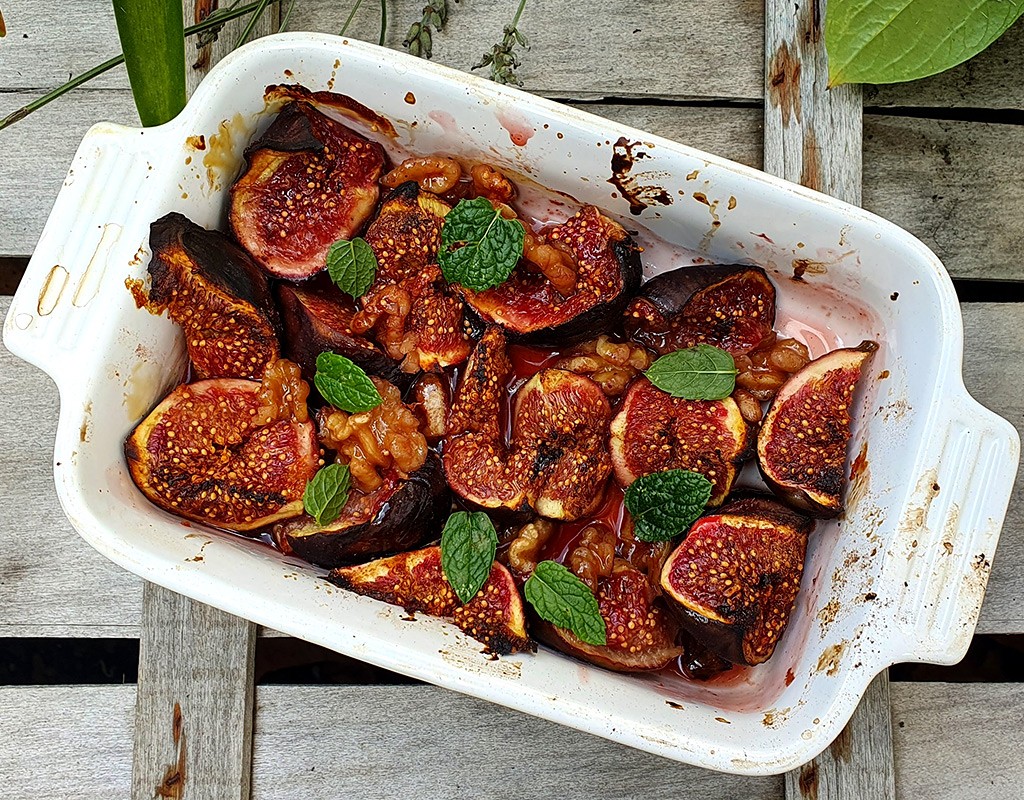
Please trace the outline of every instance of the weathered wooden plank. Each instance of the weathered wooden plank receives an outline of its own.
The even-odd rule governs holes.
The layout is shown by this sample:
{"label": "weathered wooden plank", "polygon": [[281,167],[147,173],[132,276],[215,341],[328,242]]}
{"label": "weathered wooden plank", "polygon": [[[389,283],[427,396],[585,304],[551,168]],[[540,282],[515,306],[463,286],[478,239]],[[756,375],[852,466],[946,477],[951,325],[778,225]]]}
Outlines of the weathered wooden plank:
{"label": "weathered wooden plank", "polygon": [[909,800],[920,798],[931,800],[989,800],[1021,798],[1024,782],[1024,684],[999,684],[893,683],[891,690],[897,796]]}
{"label": "weathered wooden plank", "polygon": [[[551,0],[529,3],[521,25],[533,44],[520,73],[531,90],[561,97],[630,97],[758,99],[762,97],[763,12],[757,0],[711,4],[693,0],[659,3],[608,2],[596,13],[586,4]],[[9,32],[0,64],[0,86],[9,89],[47,89],[115,54],[118,49],[111,5],[101,0],[65,0],[56,16],[47,5],[24,0],[6,0],[3,11]],[[1024,62],[1024,24],[1018,23],[983,54],[946,73],[916,82],[865,89],[867,106],[934,108],[940,117],[946,108],[1024,109],[1024,83],[1019,79]],[[450,30],[435,37],[435,60],[467,70],[501,33],[515,6],[503,0],[453,4]],[[298,0],[290,29],[338,32],[352,4],[332,0]],[[389,0],[390,26],[387,44],[399,48],[409,26],[421,13],[423,0]],[[364,3],[348,34],[377,42],[379,3]],[[117,69],[89,84],[97,88],[128,88],[124,70]],[[665,54],[671,54],[673,69],[665,69]]]}
{"label": "weathered wooden plank", "polygon": [[[764,140],[764,167],[767,171],[858,205],[861,201],[862,161],[862,112],[860,87],[844,86],[829,90],[824,35],[825,0],[766,0]],[[870,685],[858,707],[838,738],[820,755],[785,776],[785,797],[811,800],[895,800],[888,675],[885,670]]]}
{"label": "weathered wooden plank", "polygon": [[190,800],[248,800],[250,795],[255,625],[147,582],[144,589],[131,782],[133,799],[142,800],[154,797],[186,797]]}
{"label": "weathered wooden plank", "polygon": [[[1010,210],[1024,206],[1024,184],[1016,178],[1024,171],[1024,126],[942,121],[886,116],[865,117],[864,206],[909,229],[935,250],[956,278],[1019,279],[1018,265],[1024,261],[1024,218]],[[36,113],[4,133],[19,158],[0,160],[0,255],[26,255],[31,252],[81,136],[94,120],[123,119],[134,113],[128,93],[95,92],[78,94]],[[586,109],[757,167],[761,166],[761,111],[743,108],[641,106],[588,104]],[[0,112],[25,100],[29,95],[0,95]]]}
{"label": "weathered wooden plank", "polygon": [[[274,798],[393,797],[418,798],[520,796],[578,798],[674,797],[685,800],[741,797],[750,800],[782,797],[782,779],[746,779],[714,774],[646,756],[590,736],[431,687],[263,686],[258,691],[253,780],[253,796]],[[891,691],[898,797],[908,800],[1017,800],[1024,781],[1024,686],[1017,684],[951,684],[892,683]],[[81,800],[105,800],[129,796],[134,685],[105,686],[0,687],[0,771],[7,800],[71,797]],[[342,724],[349,732],[336,734]]]}
{"label": "weathered wooden plank", "polygon": [[857,205],[861,202],[862,158],[862,111],[860,87],[848,85],[828,90],[827,56],[824,45],[824,0],[768,0],[766,6],[765,49],[764,170]]}

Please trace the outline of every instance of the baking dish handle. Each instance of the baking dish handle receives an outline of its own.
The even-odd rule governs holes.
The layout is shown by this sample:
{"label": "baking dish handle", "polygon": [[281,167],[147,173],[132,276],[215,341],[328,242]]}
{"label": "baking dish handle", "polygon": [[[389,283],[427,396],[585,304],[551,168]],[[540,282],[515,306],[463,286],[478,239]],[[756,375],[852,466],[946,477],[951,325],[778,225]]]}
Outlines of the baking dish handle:
{"label": "baking dish handle", "polygon": [[[62,389],[60,376],[78,361],[82,351],[96,347],[108,333],[112,300],[123,302],[128,296],[124,283],[126,274],[142,262],[135,256],[144,242],[125,240],[121,235],[138,215],[149,215],[154,198],[147,200],[143,184],[156,173],[157,166],[149,161],[143,148],[156,142],[141,142],[142,131],[102,122],[90,129],[79,146],[6,317],[3,334],[4,343],[11,352],[51,375]],[[159,129],[149,129],[149,139],[156,139]]]}
{"label": "baking dish handle", "polygon": [[958,662],[966,653],[978,621],[994,553],[1014,483],[1020,455],[1020,435],[1010,423],[981,405],[962,388],[946,406],[945,419],[934,427],[926,448],[925,469],[918,479],[898,525],[889,572],[898,599],[896,621],[904,636],[896,637],[893,661],[918,661],[949,664]]}

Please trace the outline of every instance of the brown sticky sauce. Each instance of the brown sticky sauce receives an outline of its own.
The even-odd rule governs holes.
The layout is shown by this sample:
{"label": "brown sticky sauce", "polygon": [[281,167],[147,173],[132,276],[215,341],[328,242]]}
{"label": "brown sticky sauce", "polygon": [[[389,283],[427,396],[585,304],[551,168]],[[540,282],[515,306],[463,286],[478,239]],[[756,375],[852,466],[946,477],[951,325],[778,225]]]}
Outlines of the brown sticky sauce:
{"label": "brown sticky sauce", "polygon": [[518,147],[524,147],[528,142],[536,133],[536,129],[520,118],[516,115],[508,111],[502,111],[497,114],[497,119],[500,125],[508,132],[511,142]]}
{"label": "brown sticky sauce", "polygon": [[[201,134],[197,135],[191,135],[186,138],[186,146],[194,150],[201,151],[206,150],[207,146],[206,140],[204,135]],[[186,164],[190,163],[191,157],[186,158]]]}
{"label": "brown sticky sauce", "polygon": [[820,672],[824,671],[827,676],[832,677],[837,673],[840,665],[840,659],[847,645],[847,641],[842,642],[828,646],[822,653],[817,663],[816,671]]}
{"label": "brown sticky sauce", "polygon": [[58,264],[53,266],[47,275],[39,294],[37,302],[37,312],[39,316],[47,316],[54,310],[68,281],[69,273],[64,267]]}
{"label": "brown sticky sauce", "polygon": [[795,679],[795,675],[792,668],[787,669],[784,682],[786,686],[791,685]]}
{"label": "brown sticky sauce", "polygon": [[673,199],[666,189],[656,185],[639,183],[643,173],[639,175],[632,173],[636,162],[650,157],[646,151],[639,148],[645,144],[639,141],[631,142],[625,137],[620,137],[613,147],[613,155],[611,161],[612,176],[606,181],[618,189],[629,204],[631,214],[638,216],[647,208],[653,205],[667,206],[673,203]]}
{"label": "brown sticky sauce", "polygon": [[407,104],[414,105],[416,101],[415,95],[410,91],[405,94],[404,100]]}
{"label": "brown sticky sauce", "polygon": [[804,274],[817,275],[823,275],[827,273],[828,265],[824,262],[801,258],[792,260],[792,269],[793,271],[792,280],[799,281],[803,281]]}
{"label": "brown sticky sauce", "polygon": [[88,439],[91,428],[91,420],[93,405],[92,401],[87,401],[84,406],[84,416],[80,428],[80,442],[85,443]]}
{"label": "brown sticky sauce", "polygon": [[230,120],[225,119],[220,122],[217,132],[210,137],[208,151],[201,162],[206,169],[208,187],[211,192],[220,190],[219,180],[228,181],[232,180],[240,165],[243,150],[249,138],[250,131],[245,119],[240,113],[236,113]]}

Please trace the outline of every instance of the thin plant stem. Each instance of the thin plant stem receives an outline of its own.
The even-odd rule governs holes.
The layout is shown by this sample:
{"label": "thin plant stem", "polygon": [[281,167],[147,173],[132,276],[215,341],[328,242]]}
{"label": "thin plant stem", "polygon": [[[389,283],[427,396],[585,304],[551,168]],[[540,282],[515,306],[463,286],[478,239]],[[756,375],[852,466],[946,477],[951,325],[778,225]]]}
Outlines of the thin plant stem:
{"label": "thin plant stem", "polygon": [[[123,53],[95,66],[13,112],[0,121],[0,130],[10,126],[37,110],[57,99],[69,91],[110,70],[124,62]],[[223,25],[229,21],[246,15],[261,5],[261,0],[257,0],[244,6],[226,12],[213,19],[208,19],[184,29],[185,36],[191,36]]]}
{"label": "thin plant stem", "polygon": [[523,12],[527,2],[527,0],[520,0],[516,13],[512,21],[511,26],[513,28],[517,28],[521,16]]}
{"label": "thin plant stem", "polygon": [[361,4],[362,0],[356,0],[343,26],[340,31],[339,35],[344,36]]}
{"label": "thin plant stem", "polygon": [[269,4],[271,0],[260,0],[257,6],[245,27],[236,41],[235,48],[241,47],[248,40],[258,21]]}
{"label": "thin plant stem", "polygon": [[291,0],[291,1],[279,23],[278,32],[282,32],[286,31],[290,18],[296,4],[296,0]]}
{"label": "thin plant stem", "polygon": [[380,26],[379,45],[384,46],[387,27],[387,0],[381,0],[380,4],[381,6],[381,19]]}

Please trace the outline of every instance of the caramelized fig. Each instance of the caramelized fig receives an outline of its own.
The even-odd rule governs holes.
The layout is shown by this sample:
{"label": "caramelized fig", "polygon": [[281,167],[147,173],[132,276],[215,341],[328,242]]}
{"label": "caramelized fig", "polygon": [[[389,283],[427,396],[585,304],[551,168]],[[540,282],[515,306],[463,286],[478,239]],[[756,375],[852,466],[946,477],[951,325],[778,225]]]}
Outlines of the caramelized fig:
{"label": "caramelized fig", "polygon": [[353,489],[339,517],[329,525],[319,526],[308,514],[274,525],[273,536],[276,541],[285,541],[293,553],[310,562],[325,567],[335,567],[406,550],[422,545],[437,531],[441,520],[450,507],[448,488],[444,480],[439,458],[431,452],[422,467],[403,481],[393,470],[387,475],[381,485],[368,493]]}
{"label": "caramelized fig", "polygon": [[262,383],[236,379],[213,379],[180,386],[165,398],[137,427],[125,442],[125,453],[132,478],[144,495],[157,506],[180,516],[237,531],[253,530],[303,513],[302,497],[307,483],[318,470],[320,454],[313,423],[289,417],[267,420]]}
{"label": "caramelized fig", "polygon": [[611,413],[609,403],[600,386],[587,377],[559,369],[543,369],[532,377],[515,395],[512,436],[513,464],[528,471],[529,488],[526,496],[538,515],[552,519],[573,520],[592,512],[601,501],[605,483],[612,467],[606,444]]}
{"label": "caramelized fig", "polygon": [[442,222],[450,207],[432,193],[421,190],[416,182],[406,182],[397,187],[383,202],[377,216],[367,229],[365,237],[377,257],[378,267],[374,282],[362,301],[362,310],[356,320],[358,330],[374,330],[378,340],[393,359],[403,360],[403,371],[434,370],[462,363],[469,354],[470,344],[463,318],[463,301],[448,286],[436,262]]}
{"label": "caramelized fig", "polygon": [[292,280],[303,280],[325,269],[327,249],[338,239],[352,239],[371,215],[379,197],[378,181],[387,162],[383,148],[317,110],[310,102],[294,101],[285,106],[263,136],[246,149],[246,170],[231,188],[230,225],[237,239],[271,275]]}
{"label": "caramelized fig", "polygon": [[153,255],[149,268],[151,279],[149,302],[152,309],[166,309],[170,318],[182,326],[194,373],[198,378],[219,377],[251,378],[260,376],[265,365],[279,356],[279,347],[276,331],[278,319],[265,275],[247,254],[220,232],[206,230],[177,213],[170,213],[151,224],[150,245]]}
{"label": "caramelized fig", "polygon": [[678,644],[679,626],[643,573],[618,558],[609,576],[600,580],[595,594],[601,614],[606,624],[607,644],[602,646],[585,643],[570,631],[542,621],[534,626],[536,638],[565,653],[608,669],[624,672],[632,672],[661,669],[684,652]]}
{"label": "caramelized fig", "polygon": [[713,485],[709,506],[720,505],[729,493],[743,462],[751,453],[753,436],[736,403],[730,398],[714,401],[700,401],[675,398],[654,386],[646,377],[640,377],[631,384],[618,413],[612,421],[609,447],[617,480],[624,486],[645,475],[670,469],[685,469],[703,474]]}
{"label": "caramelized fig", "polygon": [[865,341],[855,348],[838,349],[812,361],[788,379],[778,392],[763,421],[757,440],[758,465],[767,484],[777,495],[796,508],[816,517],[826,518],[838,516],[843,511],[843,495],[846,483],[846,455],[851,433],[850,405],[865,364],[878,347],[875,342]]}
{"label": "caramelized fig", "polygon": [[775,289],[763,269],[744,265],[689,266],[660,274],[642,286],[639,296],[626,307],[624,323],[626,334],[632,339],[662,354],[704,343],[723,348],[735,356],[747,354],[772,333],[775,317]]}
{"label": "caramelized fig", "polygon": [[807,540],[814,522],[767,498],[754,497],[733,501],[716,514],[700,518],[666,562],[661,575],[661,585],[687,631],[712,652],[732,663],[756,665],[770,658],[787,625],[801,581]]}
{"label": "caramelized fig", "polygon": [[316,359],[322,352],[331,351],[347,357],[369,374],[378,376],[403,388],[408,386],[411,376],[401,371],[397,364],[368,339],[353,332],[352,323],[356,310],[353,300],[332,286],[314,290],[282,283],[276,289],[282,312],[284,331],[284,346],[287,357],[301,365],[306,380],[313,381]]}
{"label": "caramelized fig", "polygon": [[537,373],[517,393],[513,401],[511,441],[506,444],[501,424],[506,378],[511,370],[501,330],[491,327],[473,351],[453,402],[444,457],[445,472],[452,489],[464,499],[485,508],[521,511],[528,506],[544,517],[571,521],[592,512],[600,502],[611,464],[606,445],[610,406],[600,387],[588,378],[564,370],[544,369]]}
{"label": "caramelized fig", "polygon": [[467,604],[461,605],[442,572],[440,547],[435,546],[393,556],[366,564],[336,569],[330,573],[329,580],[342,588],[389,603],[401,606],[410,612],[422,612],[434,616],[450,618],[466,633],[484,644],[490,653],[505,654],[535,650],[535,645],[528,637],[522,598],[508,570],[497,562],[492,565],[490,576],[478,594]]}
{"label": "caramelized fig", "polygon": [[499,286],[480,293],[461,288],[466,301],[485,322],[499,325],[518,341],[526,343],[561,346],[581,341],[597,331],[607,331],[618,326],[622,311],[639,286],[641,274],[639,248],[619,224],[602,215],[598,209],[588,206],[547,234],[548,243],[569,253],[577,268],[574,292],[564,297],[543,272],[526,269],[523,262],[515,269],[509,279]]}

